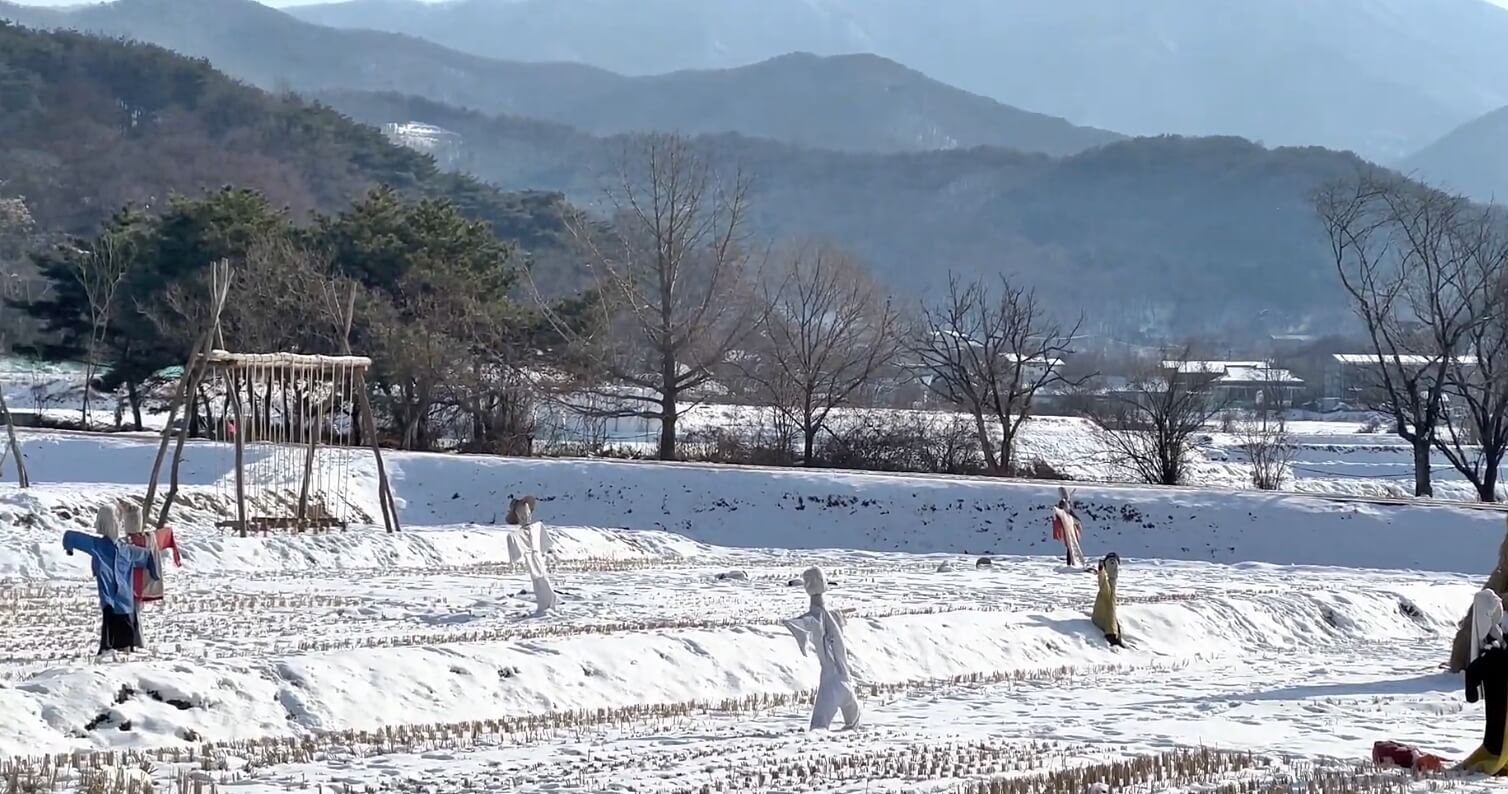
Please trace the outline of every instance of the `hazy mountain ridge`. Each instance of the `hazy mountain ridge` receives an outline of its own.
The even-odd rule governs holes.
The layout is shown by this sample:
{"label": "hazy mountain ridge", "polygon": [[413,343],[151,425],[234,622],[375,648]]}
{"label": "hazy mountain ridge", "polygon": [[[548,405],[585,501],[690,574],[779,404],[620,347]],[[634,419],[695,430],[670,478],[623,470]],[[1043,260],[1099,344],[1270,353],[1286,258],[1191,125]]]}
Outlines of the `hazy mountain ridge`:
{"label": "hazy mountain ridge", "polygon": [[1480,201],[1508,204],[1508,105],[1459,127],[1409,158],[1403,165],[1405,170],[1432,183],[1465,193]]}
{"label": "hazy mountain ridge", "polygon": [[324,28],[246,0],[118,0],[109,4],[64,11],[0,4],[0,15],[33,26],[69,27],[150,42],[196,57],[210,58],[220,69],[265,88],[387,90],[426,96],[463,107],[557,121],[601,134],[651,129],[677,129],[692,133],[732,132],[822,148],[881,152],[992,145],[1057,154],[1074,153],[1122,137],[1012,107],[948,86],[892,61],[872,56],[822,58],[790,54],[738,70],[692,71],[634,79],[579,64],[506,62],[459,53],[417,38],[390,33]]}
{"label": "hazy mountain ridge", "polygon": [[[1308,198],[1324,179],[1351,173],[1363,163],[1352,155],[1315,148],[1269,150],[1239,139],[1152,138],[1121,141],[1063,159],[991,148],[883,155],[819,151],[727,134],[700,140],[722,163],[738,163],[755,176],[755,226],[768,239],[810,234],[833,238],[865,257],[902,296],[933,292],[945,283],[947,272],[1021,274],[1061,306],[1086,311],[1093,327],[1195,331],[1218,325],[1224,329],[1273,330],[1310,321],[1332,328],[1348,318]],[[505,187],[525,186],[564,191],[576,204],[593,205],[625,142],[538,120],[493,117],[413,97],[348,92],[322,95],[320,99],[371,124],[400,119],[435,124],[462,136],[461,167]]]}
{"label": "hazy mountain ridge", "polygon": [[429,5],[412,0],[356,0],[346,3],[296,7],[291,13],[326,24],[403,31],[473,53],[524,60],[573,60],[632,74],[746,65],[788,52],[877,53],[965,90],[1081,124],[1132,134],[1233,134],[1277,144],[1308,144],[1347,148],[1392,161],[1413,152],[1461,123],[1508,102],[1508,11],[1481,0],[1145,0],[1135,3],[1095,0],[766,0],[757,3],[692,0],[457,0]]}
{"label": "hazy mountain ridge", "polygon": [[[23,196],[42,233],[93,234],[100,223],[127,204],[139,209],[159,207],[174,195],[194,196],[226,186],[255,189],[299,218],[341,211],[372,188],[387,184],[411,198],[443,196],[472,218],[489,222],[500,238],[517,243],[555,268],[563,245],[565,205],[559,193],[524,192],[507,194],[467,176],[441,172],[429,158],[387,142],[378,131],[294,96],[269,94],[227,78],[202,61],[193,61],[160,48],[68,33],[41,33],[0,23],[0,168],[7,194]],[[548,278],[553,286],[562,282],[553,272]]]}

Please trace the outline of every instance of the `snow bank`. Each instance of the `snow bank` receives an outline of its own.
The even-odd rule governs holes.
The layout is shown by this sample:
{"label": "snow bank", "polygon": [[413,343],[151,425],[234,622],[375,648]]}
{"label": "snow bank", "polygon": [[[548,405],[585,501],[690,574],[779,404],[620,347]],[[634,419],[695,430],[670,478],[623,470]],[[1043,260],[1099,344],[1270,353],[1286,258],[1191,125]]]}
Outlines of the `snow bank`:
{"label": "snow bank", "polygon": [[[510,498],[532,493],[541,500],[539,517],[550,524],[669,531],[703,543],[733,547],[1055,555],[1060,551],[1050,539],[1048,508],[1056,500],[1056,485],[979,479],[586,460],[513,459],[414,453],[386,453],[405,528],[501,524]],[[1503,538],[1502,513],[1448,507],[1386,506],[1332,502],[1286,494],[1082,485],[1075,495],[1085,527],[1085,550],[1091,557],[1110,551],[1133,557],[1480,572]],[[140,492],[156,445],[150,438],[28,432],[24,448],[38,486],[25,493],[0,485],[0,526],[86,527],[96,504],[115,495]],[[223,447],[190,444],[185,457],[183,505],[174,526],[207,527],[233,510]],[[350,453],[348,497],[358,515],[379,516],[374,465],[369,456]],[[339,536],[298,546],[298,551],[272,551],[260,564],[275,564],[311,553],[324,564],[339,565],[344,554]],[[231,561],[241,546],[207,535],[201,540],[212,553]],[[431,552],[399,548],[408,540],[395,540],[385,556],[396,560]],[[7,569],[0,562],[0,575],[25,575],[24,565]],[[472,542],[456,535],[457,550]]]}
{"label": "snow bank", "polygon": [[[406,454],[391,466],[407,522],[418,524],[449,524],[485,520],[512,495],[533,494],[541,499],[539,515],[544,521],[593,526],[664,529],[715,545],[804,549],[842,548],[932,553],[1059,555],[1061,548],[1050,539],[1049,508],[1056,499],[1056,485],[993,480],[597,461],[525,460]],[[1092,557],[1112,550],[1124,556],[1231,562],[1236,561],[1477,572],[1493,557],[1505,531],[1502,513],[1458,508],[1345,504],[1285,494],[1242,493],[1087,485],[1075,488],[1076,507],[1085,525],[1084,551]]]}

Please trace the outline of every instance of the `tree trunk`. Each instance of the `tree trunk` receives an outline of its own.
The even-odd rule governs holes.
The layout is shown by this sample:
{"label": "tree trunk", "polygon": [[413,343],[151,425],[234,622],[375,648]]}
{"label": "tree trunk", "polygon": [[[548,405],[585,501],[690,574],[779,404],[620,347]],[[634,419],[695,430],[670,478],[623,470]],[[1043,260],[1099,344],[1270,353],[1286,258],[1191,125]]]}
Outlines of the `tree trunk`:
{"label": "tree trunk", "polygon": [[998,460],[982,414],[976,411],[974,417],[976,428],[976,432],[985,461],[987,471],[992,475],[998,475]]}
{"label": "tree trunk", "polygon": [[1498,478],[1500,462],[1495,456],[1489,456],[1489,460],[1481,479],[1478,489],[1480,502],[1489,503],[1495,503],[1499,500],[1496,489]]}
{"label": "tree trunk", "polygon": [[134,380],[127,380],[127,387],[128,400],[132,410],[134,430],[138,432],[144,430],[141,407],[141,400],[139,390],[139,384]]}
{"label": "tree trunk", "polygon": [[667,390],[662,397],[661,404],[661,428],[658,451],[658,459],[664,461],[671,461],[676,459],[677,444],[677,424],[678,420],[677,405],[677,394],[672,390]]}
{"label": "tree trunk", "polygon": [[1428,438],[1428,434],[1421,434],[1412,442],[1413,450],[1415,482],[1415,497],[1434,497],[1431,476],[1431,456],[1432,446]]}
{"label": "tree trunk", "polygon": [[1002,474],[1007,477],[1012,477],[1016,475],[1014,464],[1014,445],[1008,419],[1002,419],[1002,439],[1000,445],[1000,463]]}
{"label": "tree trunk", "polygon": [[90,361],[86,363],[83,385],[83,397],[81,415],[81,430],[88,431],[90,427],[91,383],[94,377],[93,351],[90,355]]}
{"label": "tree trunk", "polygon": [[1180,484],[1181,476],[1181,451],[1176,448],[1176,441],[1168,438],[1160,442],[1162,448],[1159,452],[1160,484],[1166,486],[1176,486]]}
{"label": "tree trunk", "polygon": [[803,467],[814,467],[814,445],[817,428],[809,424],[807,427],[803,428]]}

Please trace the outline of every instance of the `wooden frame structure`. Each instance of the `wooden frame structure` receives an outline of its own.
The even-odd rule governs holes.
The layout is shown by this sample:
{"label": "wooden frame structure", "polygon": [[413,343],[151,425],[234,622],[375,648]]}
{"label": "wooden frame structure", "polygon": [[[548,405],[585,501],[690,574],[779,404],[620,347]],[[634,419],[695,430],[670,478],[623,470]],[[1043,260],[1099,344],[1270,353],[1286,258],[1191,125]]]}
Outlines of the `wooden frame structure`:
{"label": "wooden frame structure", "polygon": [[[361,418],[360,434],[375,456],[384,526],[388,532],[402,531],[386,472],[367,388],[366,373],[371,365],[371,359],[350,355],[349,335],[354,313],[354,289],[346,303],[343,320],[345,356],[329,356],[283,353],[261,354],[238,354],[225,351],[219,322],[231,283],[231,268],[223,261],[212,264],[210,319],[194,347],[169,406],[168,416],[144,501],[144,513],[150,515],[167,449],[174,446],[169,485],[155,525],[165,526],[178,491],[180,465],[196,407],[200,386],[211,373],[230,374],[233,383],[248,367],[274,365],[295,372],[320,372],[341,367],[350,370],[356,410]],[[345,525],[321,511],[319,516],[311,513],[308,497],[318,444],[318,432],[311,434],[304,460],[297,515],[289,517],[251,517],[247,515],[244,440],[239,388],[228,389],[230,406],[237,428],[235,435],[235,464],[236,520],[220,522],[221,527],[237,529],[244,538],[251,531],[266,532],[275,528],[316,529]],[[173,427],[181,409],[183,420]]]}

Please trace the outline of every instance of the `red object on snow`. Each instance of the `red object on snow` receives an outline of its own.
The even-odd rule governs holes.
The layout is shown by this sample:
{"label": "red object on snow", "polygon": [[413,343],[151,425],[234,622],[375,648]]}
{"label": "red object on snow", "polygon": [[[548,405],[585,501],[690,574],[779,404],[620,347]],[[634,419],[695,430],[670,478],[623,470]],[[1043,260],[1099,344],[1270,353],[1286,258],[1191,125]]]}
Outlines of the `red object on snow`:
{"label": "red object on snow", "polygon": [[1445,759],[1435,755],[1423,752],[1412,746],[1392,741],[1378,741],[1373,744],[1372,758],[1373,762],[1380,765],[1391,765],[1423,772],[1441,772],[1446,764]]}
{"label": "red object on snow", "polygon": [[[128,535],[128,541],[133,545],[149,549],[156,555],[159,577],[163,574],[162,567],[167,552],[171,551],[175,565],[182,567],[181,557],[171,527],[162,527],[155,530]],[[137,602],[150,602],[163,600],[162,579],[149,580],[147,570],[138,568],[134,573],[134,591]]]}

